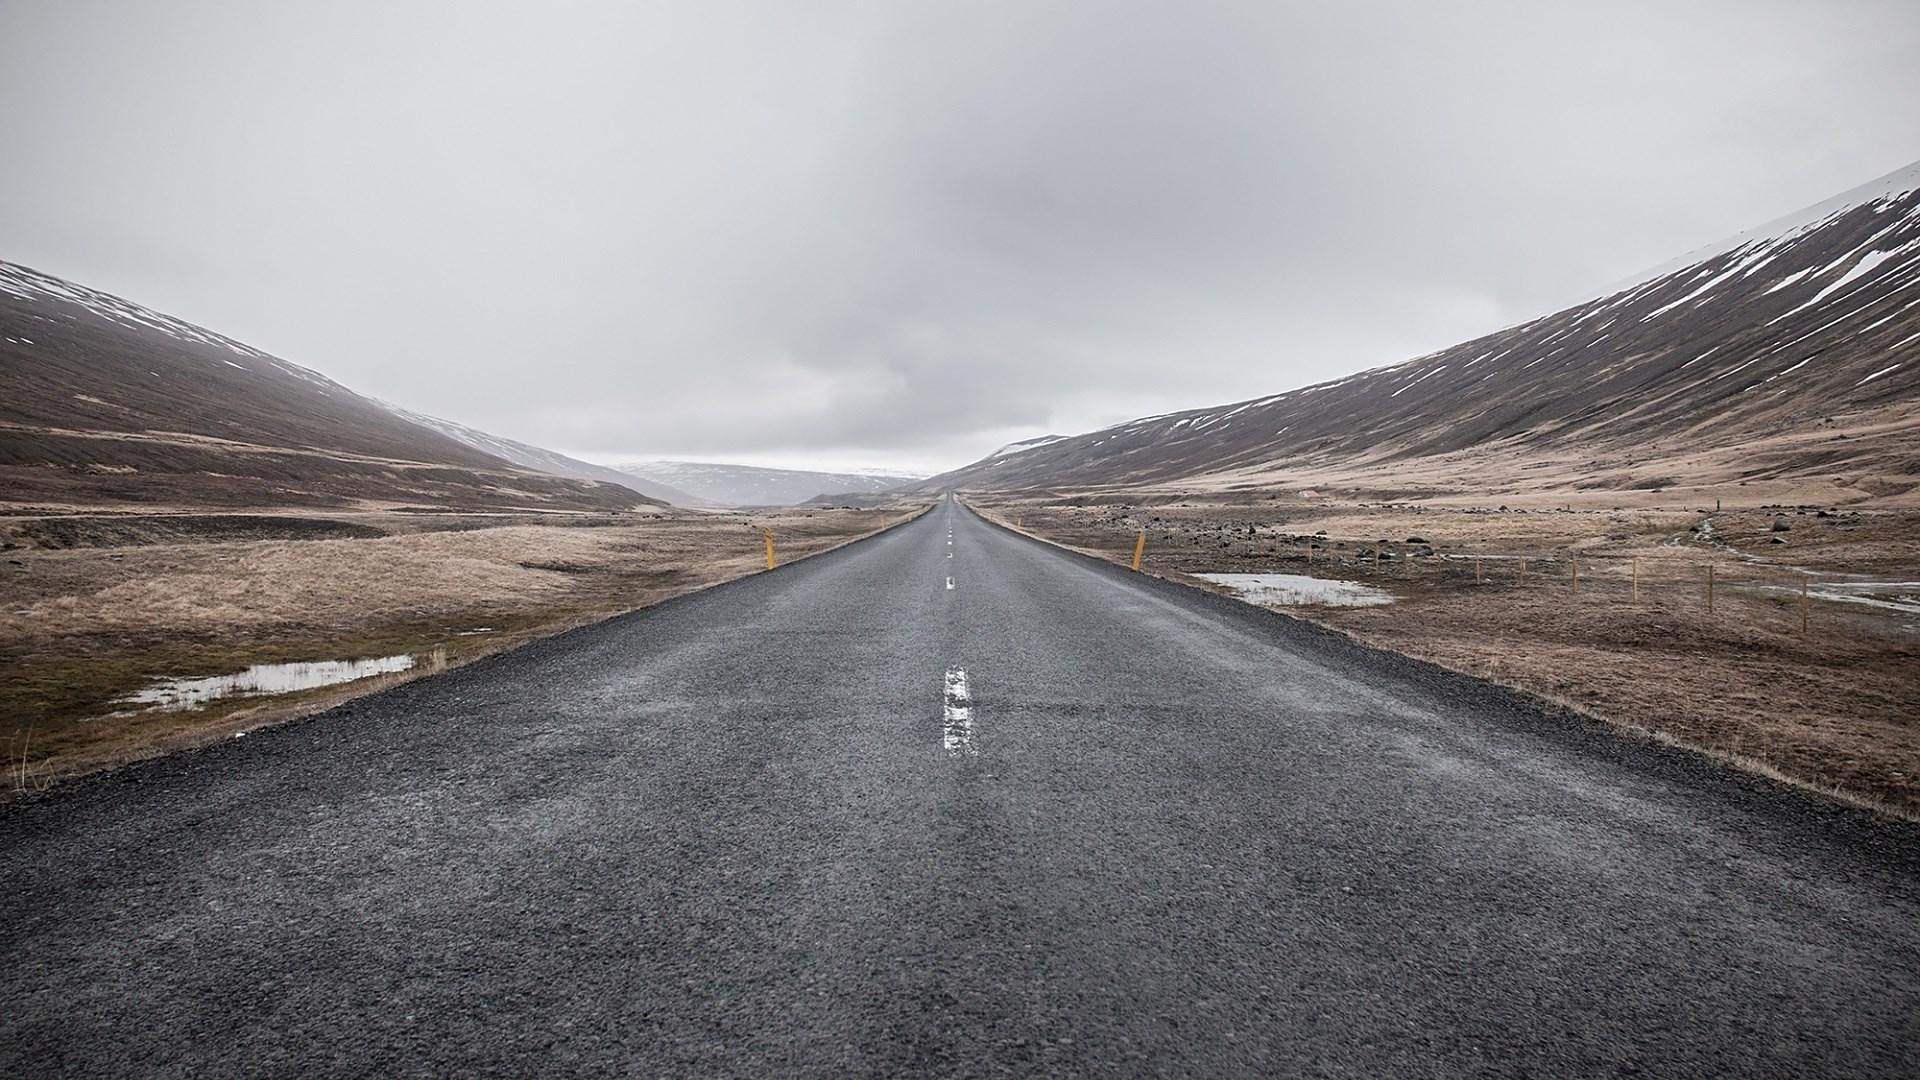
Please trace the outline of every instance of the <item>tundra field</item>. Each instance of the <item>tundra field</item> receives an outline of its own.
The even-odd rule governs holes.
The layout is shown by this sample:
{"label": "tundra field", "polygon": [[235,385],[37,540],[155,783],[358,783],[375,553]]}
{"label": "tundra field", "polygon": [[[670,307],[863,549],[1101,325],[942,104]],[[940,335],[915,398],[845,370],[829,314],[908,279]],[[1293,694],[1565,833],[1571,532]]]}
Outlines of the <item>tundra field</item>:
{"label": "tundra field", "polygon": [[1262,494],[1053,494],[973,497],[979,510],[1033,535],[1124,564],[1145,532],[1143,569],[1215,591],[1235,590],[1194,575],[1280,573],[1354,582],[1386,591],[1393,602],[1364,606],[1308,605],[1277,608],[1379,646],[1518,688],[1634,734],[1688,746],[1722,760],[1892,815],[1920,819],[1920,510],[1797,506],[1616,507],[1604,498],[1566,503],[1531,498],[1496,507],[1451,503],[1396,504]]}
{"label": "tundra field", "polygon": [[[763,533],[772,532],[781,563],[814,554],[912,517],[915,508],[904,504],[878,509],[812,509],[716,514],[672,510],[621,514],[490,514],[451,512],[98,513],[0,518],[0,670],[0,716],[6,717],[6,792],[41,789],[54,781],[324,709],[364,693],[765,568]],[[230,696],[189,708],[142,706],[127,699],[161,680],[228,675],[256,665],[398,657],[408,670],[293,693]]]}

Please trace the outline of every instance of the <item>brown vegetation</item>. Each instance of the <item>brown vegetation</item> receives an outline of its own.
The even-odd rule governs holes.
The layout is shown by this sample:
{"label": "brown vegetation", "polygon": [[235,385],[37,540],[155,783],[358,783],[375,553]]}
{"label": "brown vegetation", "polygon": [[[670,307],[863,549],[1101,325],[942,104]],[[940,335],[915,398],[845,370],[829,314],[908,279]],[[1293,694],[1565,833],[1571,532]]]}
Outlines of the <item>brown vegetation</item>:
{"label": "brown vegetation", "polygon": [[[1365,641],[1523,689],[1613,723],[1903,816],[1920,816],[1920,613],[1841,600],[1840,583],[1871,579],[1914,582],[1920,574],[1920,512],[1775,507],[1721,512],[1673,507],[1520,509],[1432,504],[1366,505],[1284,496],[1169,496],[1154,506],[1123,500],[976,500],[977,505],[1031,533],[1125,564],[1142,529],[1147,535],[1145,569],[1212,589],[1193,573],[1282,572],[1369,582],[1396,594],[1392,606],[1286,609]],[[1709,566],[1716,577],[1713,611],[1705,597]],[[1801,583],[1810,583],[1802,633]]]}
{"label": "brown vegetation", "polygon": [[189,712],[131,711],[115,702],[155,678],[225,674],[253,664],[414,654],[456,665],[555,632],[764,569],[763,530],[775,533],[782,562],[811,555],[906,518],[911,506],[858,510],[797,510],[727,515],[666,511],[641,515],[513,515],[370,513],[326,516],[162,514],[0,518],[6,557],[0,570],[0,714],[6,718],[9,789],[20,789],[311,711],[421,673],[389,676],[269,699],[243,697]]}

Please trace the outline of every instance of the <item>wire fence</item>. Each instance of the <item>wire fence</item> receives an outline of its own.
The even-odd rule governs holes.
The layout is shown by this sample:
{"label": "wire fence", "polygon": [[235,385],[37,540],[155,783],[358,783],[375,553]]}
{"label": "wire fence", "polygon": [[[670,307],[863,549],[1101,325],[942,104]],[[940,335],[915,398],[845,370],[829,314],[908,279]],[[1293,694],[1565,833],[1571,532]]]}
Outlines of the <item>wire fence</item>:
{"label": "wire fence", "polygon": [[[1486,586],[1557,592],[1580,604],[1621,603],[1723,616],[1736,606],[1747,618],[1763,615],[1777,629],[1806,634],[1821,628],[1823,612],[1891,616],[1910,626],[1920,619],[1920,581],[1887,580],[1762,563],[1718,548],[1672,546],[1657,553],[1625,554],[1572,552],[1448,551],[1427,542],[1340,541],[1331,538],[1280,544],[1266,552],[1238,552],[1220,562],[1252,561],[1313,576],[1347,578],[1390,587],[1397,581],[1419,586]],[[1167,563],[1182,564],[1207,558],[1189,538],[1171,534],[1158,539],[1147,529],[1144,560],[1150,568],[1158,556]]]}

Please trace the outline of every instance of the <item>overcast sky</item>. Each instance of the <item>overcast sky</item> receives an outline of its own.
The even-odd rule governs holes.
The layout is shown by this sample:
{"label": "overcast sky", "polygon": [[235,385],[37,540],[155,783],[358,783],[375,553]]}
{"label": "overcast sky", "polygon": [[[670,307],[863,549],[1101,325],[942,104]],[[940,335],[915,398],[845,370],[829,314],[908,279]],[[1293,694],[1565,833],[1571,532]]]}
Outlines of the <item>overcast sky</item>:
{"label": "overcast sky", "polygon": [[1920,3],[1882,2],[1311,3],[496,3],[0,0],[0,256],[186,317],[402,405],[599,460],[662,456],[826,466],[954,467],[1014,439],[1265,394],[1415,355],[1550,310],[1646,266],[1877,177],[1920,156]]}

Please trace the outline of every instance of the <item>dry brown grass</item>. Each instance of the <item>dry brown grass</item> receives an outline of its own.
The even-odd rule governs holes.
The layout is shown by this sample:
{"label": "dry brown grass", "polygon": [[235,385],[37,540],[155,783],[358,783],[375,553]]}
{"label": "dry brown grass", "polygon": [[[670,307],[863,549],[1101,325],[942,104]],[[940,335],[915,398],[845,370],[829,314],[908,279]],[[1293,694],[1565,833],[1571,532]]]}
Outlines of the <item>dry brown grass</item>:
{"label": "dry brown grass", "polygon": [[[916,507],[864,510],[794,510],[756,514],[681,513],[561,519],[368,514],[354,521],[392,535],[361,539],[224,541],[215,529],[196,541],[55,549],[14,547],[0,566],[0,710],[8,743],[8,789],[32,789],[49,781],[258,726],[432,672],[433,663],[409,673],[269,699],[238,699],[190,712],[123,712],[116,700],[157,678],[222,674],[260,663],[414,654],[457,665],[542,636],[764,569],[762,532],[774,531],[782,562],[806,557],[905,519]],[[100,534],[126,540],[124,526]],[[181,528],[155,531],[176,541]]]}
{"label": "dry brown grass", "polygon": [[[1920,616],[1812,599],[1804,635],[1796,586],[1804,571],[1864,573],[1911,581],[1920,575],[1920,513],[1900,511],[1860,514],[1751,510],[1715,515],[1707,539],[1690,530],[1703,515],[1673,511],[1487,513],[1484,508],[1338,505],[1319,501],[1208,498],[1148,506],[1076,506],[1028,501],[994,503],[991,512],[1036,534],[1124,564],[1140,528],[1149,532],[1146,569],[1208,588],[1194,573],[1278,571],[1364,581],[1390,589],[1400,600],[1385,607],[1288,609],[1366,642],[1505,684],[1745,768],[1903,816],[1920,818]],[[1704,585],[1708,564],[1717,580],[1714,611],[1707,612]],[[1636,602],[1631,582],[1636,559],[1642,585]],[[1580,591],[1572,591],[1574,561],[1580,563]],[[1772,523],[1784,515],[1791,529],[1775,533]]]}

